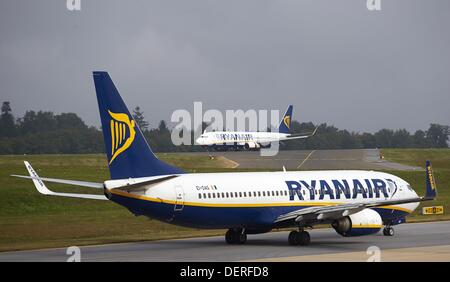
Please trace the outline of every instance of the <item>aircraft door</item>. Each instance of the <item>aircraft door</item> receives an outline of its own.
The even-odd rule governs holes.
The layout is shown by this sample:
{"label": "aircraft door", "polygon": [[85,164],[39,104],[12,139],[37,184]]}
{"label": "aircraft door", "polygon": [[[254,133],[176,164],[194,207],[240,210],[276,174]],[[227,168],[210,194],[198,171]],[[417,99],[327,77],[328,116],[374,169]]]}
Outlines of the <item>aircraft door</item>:
{"label": "aircraft door", "polygon": [[175,188],[176,198],[175,202],[174,211],[182,211],[184,207],[185,196],[183,188],[181,185],[176,185]]}

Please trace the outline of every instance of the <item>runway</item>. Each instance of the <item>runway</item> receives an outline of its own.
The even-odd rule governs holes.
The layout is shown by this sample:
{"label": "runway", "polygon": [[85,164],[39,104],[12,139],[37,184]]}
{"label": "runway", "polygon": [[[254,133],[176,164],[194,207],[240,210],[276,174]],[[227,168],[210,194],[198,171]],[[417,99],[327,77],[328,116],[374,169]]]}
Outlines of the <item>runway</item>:
{"label": "runway", "polygon": [[[396,233],[395,237],[385,237],[379,233],[375,235],[345,238],[337,235],[333,229],[320,229],[311,231],[311,244],[305,247],[288,245],[287,240],[288,232],[273,232],[265,234],[248,236],[248,242],[244,245],[227,245],[222,236],[158,241],[102,245],[81,247],[81,261],[203,261],[207,262],[218,261],[367,261],[374,253],[367,253],[368,248],[380,250],[380,261],[450,261],[450,221],[443,222],[403,224],[395,227]],[[0,253],[0,261],[66,261],[69,257],[66,253],[66,248]]]}
{"label": "runway", "polygon": [[[277,155],[273,156],[264,157],[257,151],[242,151],[236,152],[232,151],[222,152],[210,152],[215,156],[222,156],[236,163],[235,167],[240,168],[273,169],[282,169],[283,165],[287,170],[316,170],[321,169],[325,170],[342,169],[379,170],[422,170],[422,168],[409,166],[401,164],[395,163],[380,159],[380,151],[377,149],[351,149],[347,150],[299,150],[279,151]],[[208,154],[205,152],[199,153],[185,153],[188,154]]]}

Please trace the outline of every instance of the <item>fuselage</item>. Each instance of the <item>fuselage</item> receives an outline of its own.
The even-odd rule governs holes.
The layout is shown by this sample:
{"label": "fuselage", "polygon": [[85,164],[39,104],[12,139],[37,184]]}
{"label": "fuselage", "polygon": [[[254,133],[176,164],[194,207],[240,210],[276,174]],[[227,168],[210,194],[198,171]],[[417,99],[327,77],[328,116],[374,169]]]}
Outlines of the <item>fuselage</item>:
{"label": "fuselage", "polygon": [[[137,215],[143,215],[179,225],[201,228],[244,228],[257,232],[282,227],[275,224],[275,220],[281,215],[302,208],[314,206],[333,205],[356,202],[368,202],[376,200],[390,200],[417,197],[416,193],[407,182],[396,176],[387,173],[368,171],[297,171],[293,172],[262,172],[182,174],[172,179],[146,187],[139,191],[133,191],[129,193],[112,189],[108,198],[124,206]],[[412,212],[417,207],[419,203],[411,203],[393,206],[385,206],[374,208],[386,222],[401,218]]]}
{"label": "fuselage", "polygon": [[248,149],[255,149],[260,148],[262,143],[268,143],[272,142],[285,140],[289,138],[290,134],[275,132],[246,132],[224,131],[219,131],[215,132],[207,132],[203,133],[200,137],[196,139],[196,144],[203,146],[244,146]]}

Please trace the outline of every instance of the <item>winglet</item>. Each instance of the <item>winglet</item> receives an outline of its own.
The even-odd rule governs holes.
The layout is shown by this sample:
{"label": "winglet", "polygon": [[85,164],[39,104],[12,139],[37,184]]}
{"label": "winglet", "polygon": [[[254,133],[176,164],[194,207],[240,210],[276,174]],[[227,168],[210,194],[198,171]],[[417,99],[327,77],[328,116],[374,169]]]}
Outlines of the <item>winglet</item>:
{"label": "winglet", "polygon": [[25,166],[27,169],[37,190],[42,194],[47,195],[51,195],[55,192],[50,191],[43,182],[43,181],[40,180],[38,175],[32,167],[27,161],[24,161]]}
{"label": "winglet", "polygon": [[319,127],[319,125],[317,126],[316,127],[313,132],[310,136],[314,136],[316,133]]}
{"label": "winglet", "polygon": [[426,161],[426,193],[424,199],[431,200],[431,199],[435,199],[437,195],[437,190],[435,181],[432,169],[432,166],[430,161]]}

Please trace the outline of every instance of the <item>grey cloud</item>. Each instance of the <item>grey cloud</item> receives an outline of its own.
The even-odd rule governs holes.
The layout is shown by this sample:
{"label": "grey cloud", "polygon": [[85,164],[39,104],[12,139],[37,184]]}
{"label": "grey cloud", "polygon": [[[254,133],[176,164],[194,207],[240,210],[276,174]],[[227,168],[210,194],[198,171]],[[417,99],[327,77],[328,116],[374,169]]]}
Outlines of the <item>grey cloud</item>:
{"label": "grey cloud", "polygon": [[231,109],[284,109],[289,102],[295,105],[294,119],[330,123],[342,128],[358,131],[373,131],[383,128],[425,129],[431,121],[449,125],[450,84],[448,77],[450,66],[450,35],[447,29],[450,24],[450,2],[446,0],[425,1],[415,0],[382,0],[382,12],[367,12],[364,0],[238,1],[138,1],[82,0],[82,9],[79,13],[66,11],[65,1],[39,1],[11,0],[0,2],[0,99],[11,101],[14,112],[20,116],[27,109],[76,112],[90,124],[99,125],[96,101],[91,74],[91,70],[108,70],[129,106],[140,105],[153,127],[161,119],[169,120],[172,111],[179,108],[193,109],[193,101],[203,101],[204,108]]}

